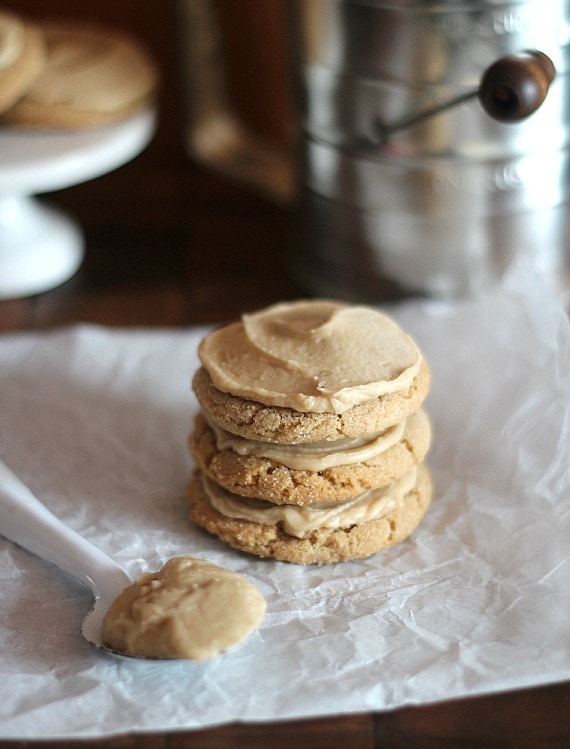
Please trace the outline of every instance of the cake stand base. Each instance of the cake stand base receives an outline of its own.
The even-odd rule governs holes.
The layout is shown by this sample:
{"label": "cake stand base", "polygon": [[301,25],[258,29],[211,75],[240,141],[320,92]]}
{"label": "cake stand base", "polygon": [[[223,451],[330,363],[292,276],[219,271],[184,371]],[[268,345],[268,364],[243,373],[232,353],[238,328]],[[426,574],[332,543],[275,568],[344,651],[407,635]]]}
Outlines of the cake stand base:
{"label": "cake stand base", "polygon": [[37,199],[30,197],[0,199],[0,299],[6,299],[37,294],[59,285],[71,277],[79,267],[84,257],[84,245],[82,232],[73,220],[58,210],[42,205]]}

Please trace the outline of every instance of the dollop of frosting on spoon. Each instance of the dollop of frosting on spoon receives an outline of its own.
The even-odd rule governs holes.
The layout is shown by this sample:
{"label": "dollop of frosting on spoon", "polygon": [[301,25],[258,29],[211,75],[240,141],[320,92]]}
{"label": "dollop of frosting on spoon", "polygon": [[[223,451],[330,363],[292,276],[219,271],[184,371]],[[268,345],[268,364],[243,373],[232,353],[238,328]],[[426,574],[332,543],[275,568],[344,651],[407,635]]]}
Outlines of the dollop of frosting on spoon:
{"label": "dollop of frosting on spoon", "polygon": [[110,649],[128,655],[159,659],[190,659],[199,661],[211,659],[246,639],[262,621],[266,608],[265,599],[257,587],[240,575],[206,561],[189,556],[171,558],[158,572],[142,574],[116,598],[105,616],[102,634],[103,644]]}

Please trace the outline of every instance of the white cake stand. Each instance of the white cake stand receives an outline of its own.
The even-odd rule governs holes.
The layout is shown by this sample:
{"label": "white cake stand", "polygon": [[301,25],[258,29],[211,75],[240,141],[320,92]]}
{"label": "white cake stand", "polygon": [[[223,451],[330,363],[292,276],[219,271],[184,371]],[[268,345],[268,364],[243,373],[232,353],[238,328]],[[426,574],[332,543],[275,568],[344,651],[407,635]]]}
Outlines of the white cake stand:
{"label": "white cake stand", "polygon": [[156,117],[155,109],[146,109],[114,125],[78,131],[28,131],[0,127],[0,299],[8,299],[40,293],[61,284],[73,275],[81,264],[84,254],[83,234],[75,220],[56,209],[45,206],[33,196],[78,184],[112,171],[132,159],[146,147],[154,133]]}

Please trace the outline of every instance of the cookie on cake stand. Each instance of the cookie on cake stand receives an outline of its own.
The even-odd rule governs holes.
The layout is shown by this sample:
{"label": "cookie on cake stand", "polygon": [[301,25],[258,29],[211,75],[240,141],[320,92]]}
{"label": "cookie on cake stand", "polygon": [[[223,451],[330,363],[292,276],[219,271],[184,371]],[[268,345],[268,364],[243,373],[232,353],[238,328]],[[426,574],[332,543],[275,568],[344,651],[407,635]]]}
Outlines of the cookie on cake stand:
{"label": "cookie on cake stand", "polygon": [[8,127],[0,129],[0,300],[32,295],[54,288],[70,278],[80,266],[84,255],[83,233],[77,221],[58,209],[46,205],[35,196],[76,185],[112,171],[134,158],[148,145],[154,133],[156,122],[156,108],[149,106],[121,121],[100,127],[81,130],[30,130]]}

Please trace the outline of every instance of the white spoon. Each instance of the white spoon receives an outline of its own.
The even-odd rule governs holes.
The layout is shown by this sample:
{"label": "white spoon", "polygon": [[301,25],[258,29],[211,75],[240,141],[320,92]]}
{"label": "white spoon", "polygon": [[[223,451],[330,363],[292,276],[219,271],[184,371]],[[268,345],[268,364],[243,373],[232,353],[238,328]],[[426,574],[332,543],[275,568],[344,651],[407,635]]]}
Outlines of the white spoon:
{"label": "white spoon", "polygon": [[82,633],[88,641],[99,648],[113,652],[102,644],[101,634],[103,618],[114,599],[132,582],[126,572],[108,556],[62,522],[46,508],[5,464],[0,460],[0,534],[38,556],[52,563],[90,587],[95,597],[94,606],[82,624]]}

